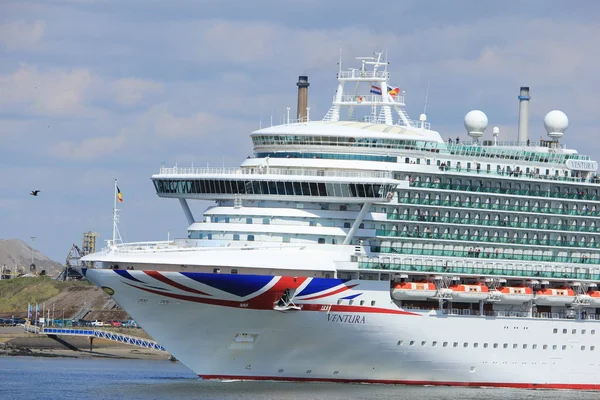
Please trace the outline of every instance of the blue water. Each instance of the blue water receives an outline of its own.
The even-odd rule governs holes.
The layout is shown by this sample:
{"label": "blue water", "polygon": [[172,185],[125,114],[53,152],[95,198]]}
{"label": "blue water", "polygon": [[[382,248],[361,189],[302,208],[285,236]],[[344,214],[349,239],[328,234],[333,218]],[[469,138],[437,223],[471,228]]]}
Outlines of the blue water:
{"label": "blue water", "polygon": [[431,387],[318,383],[246,382],[233,381],[229,382],[202,381],[181,364],[163,361],[92,359],[14,357],[0,357],[0,400],[65,399],[89,400],[110,399],[215,399],[238,400],[242,399],[281,400],[291,399],[302,400],[394,399],[411,400],[476,399],[497,400],[512,399],[575,400],[600,399],[600,393],[595,392],[469,388]]}

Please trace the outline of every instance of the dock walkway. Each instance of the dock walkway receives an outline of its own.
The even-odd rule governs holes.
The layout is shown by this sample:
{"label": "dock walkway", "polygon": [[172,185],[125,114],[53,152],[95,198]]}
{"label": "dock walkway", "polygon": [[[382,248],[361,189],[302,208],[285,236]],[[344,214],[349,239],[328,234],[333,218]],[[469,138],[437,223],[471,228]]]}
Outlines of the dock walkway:
{"label": "dock walkway", "polygon": [[30,325],[28,326],[24,326],[25,332],[51,336],[76,336],[94,338],[98,338],[136,346],[161,351],[166,351],[164,347],[152,340],[120,333],[96,329],[77,329],[63,328],[39,327]]}

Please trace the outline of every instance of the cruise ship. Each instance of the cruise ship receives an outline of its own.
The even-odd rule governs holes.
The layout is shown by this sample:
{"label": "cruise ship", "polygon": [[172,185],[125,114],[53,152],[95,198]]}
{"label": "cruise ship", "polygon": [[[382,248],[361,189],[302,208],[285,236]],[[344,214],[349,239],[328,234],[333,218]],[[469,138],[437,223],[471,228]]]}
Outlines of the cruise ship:
{"label": "cruise ship", "polygon": [[[565,113],[552,109],[536,127],[536,137],[544,124],[547,137],[538,141],[529,139],[529,87],[520,87],[518,137],[513,141],[502,141],[497,127],[486,138],[488,119],[482,110],[469,111],[463,119],[469,142],[433,131],[424,113],[414,122],[405,111],[405,92],[390,83],[386,54],[378,53],[370,57],[357,57],[355,68],[338,67],[336,91],[330,109],[321,120],[311,120],[308,104],[308,76],[299,77],[297,119],[290,119],[290,110],[280,125],[264,127],[251,134],[254,152],[237,168],[163,167],[151,177],[158,197],[178,200],[189,225],[186,238],[155,242],[121,243],[117,225],[106,248],[85,258],[91,265],[85,276],[113,297],[149,334],[202,379],[311,381],[600,390],[600,258],[597,162],[560,142],[569,123]],[[213,201],[200,218],[192,210],[193,200]],[[118,220],[117,202],[113,219]]]}

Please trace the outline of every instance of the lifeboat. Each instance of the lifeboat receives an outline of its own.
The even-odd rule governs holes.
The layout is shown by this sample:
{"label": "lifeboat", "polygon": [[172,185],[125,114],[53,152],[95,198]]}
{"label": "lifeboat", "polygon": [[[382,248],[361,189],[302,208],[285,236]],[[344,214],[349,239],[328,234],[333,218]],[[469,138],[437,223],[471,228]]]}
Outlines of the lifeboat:
{"label": "lifeboat", "polygon": [[585,296],[585,299],[589,302],[590,306],[596,307],[600,307],[600,290],[595,290],[589,289]]}
{"label": "lifeboat", "polygon": [[472,302],[478,302],[487,299],[490,295],[488,287],[482,283],[477,284],[453,284],[448,287],[451,291],[453,301]]}
{"label": "lifeboat", "polygon": [[505,286],[501,286],[495,290],[490,292],[491,298],[492,298],[499,302],[509,304],[521,304],[528,301],[532,300],[533,296],[533,290],[529,287],[523,286],[515,287]]}
{"label": "lifeboat", "polygon": [[568,288],[544,288],[537,291],[534,300],[535,304],[540,305],[564,305],[573,302],[575,299],[575,295],[573,290]]}
{"label": "lifeboat", "polygon": [[430,282],[401,282],[396,284],[392,292],[392,297],[397,300],[426,300],[436,295],[437,291],[435,284]]}

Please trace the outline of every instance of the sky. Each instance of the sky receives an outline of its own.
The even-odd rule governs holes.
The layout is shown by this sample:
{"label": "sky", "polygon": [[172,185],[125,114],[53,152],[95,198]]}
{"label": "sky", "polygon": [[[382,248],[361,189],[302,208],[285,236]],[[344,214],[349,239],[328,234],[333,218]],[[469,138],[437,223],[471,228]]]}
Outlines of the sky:
{"label": "sky", "polygon": [[[237,166],[253,151],[249,134],[272,119],[277,123],[290,106],[295,111],[298,75],[309,75],[309,102],[312,120],[322,118],[328,109],[337,84],[335,76],[341,48],[343,66],[354,66],[354,58],[387,49],[392,83],[406,92],[407,111],[415,120],[423,110],[428,85],[427,115],[432,128],[444,137],[466,137],[462,118],[471,109],[483,110],[491,123],[484,138],[491,138],[491,126],[500,126],[500,140],[517,140],[519,86],[531,86],[530,137],[535,140],[544,135],[543,116],[554,108],[567,113],[570,123],[562,142],[599,160],[600,80],[600,1],[383,0],[373,3],[361,1],[285,0],[278,1],[180,0],[54,0],[48,1],[0,0],[0,239],[21,239],[38,249],[54,260],[63,263],[73,243],[81,245],[83,231],[98,231],[101,247],[111,237],[114,178],[122,191],[120,230],[124,241],[147,241],[186,236],[187,222],[177,200],[157,197],[150,178],[162,165]],[[208,203],[190,201],[193,211],[198,219]],[[41,191],[38,197],[28,195],[34,188]]]}

